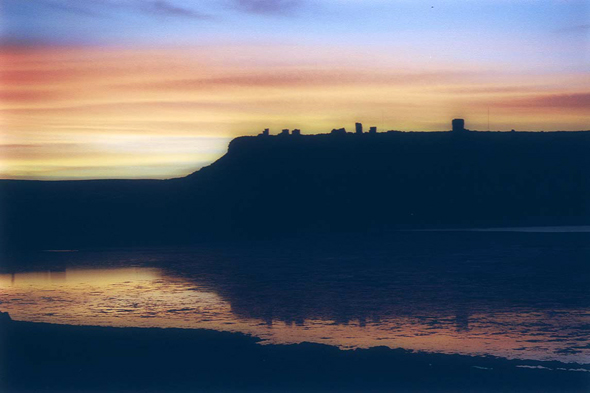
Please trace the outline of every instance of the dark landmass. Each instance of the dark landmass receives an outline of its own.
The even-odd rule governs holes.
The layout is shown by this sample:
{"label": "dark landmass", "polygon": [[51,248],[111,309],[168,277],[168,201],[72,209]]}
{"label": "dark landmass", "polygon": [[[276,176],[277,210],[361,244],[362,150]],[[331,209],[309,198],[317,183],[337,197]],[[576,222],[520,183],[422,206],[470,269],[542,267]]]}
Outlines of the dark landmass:
{"label": "dark landmass", "polygon": [[372,134],[292,135],[241,137],[231,141],[227,154],[214,163],[184,178],[165,180],[35,181],[0,181],[1,239],[3,249],[64,249],[94,246],[124,246],[193,244],[214,239],[242,238],[263,239],[304,234],[353,232],[378,233],[403,228],[466,227],[533,225],[589,225],[590,218],[590,131],[578,132],[428,132],[392,132]]}
{"label": "dark landmass", "polygon": [[148,392],[171,391],[246,391],[265,392],[314,391],[394,391],[533,392],[587,392],[590,385],[590,374],[587,366],[554,362],[520,361],[486,357],[417,353],[380,347],[347,351],[323,345],[306,343],[295,345],[257,345],[258,339],[238,334],[202,330],[88,327],[8,321],[3,320],[0,326],[0,337],[3,350],[0,366],[0,387],[3,392],[63,392],[144,391]]}

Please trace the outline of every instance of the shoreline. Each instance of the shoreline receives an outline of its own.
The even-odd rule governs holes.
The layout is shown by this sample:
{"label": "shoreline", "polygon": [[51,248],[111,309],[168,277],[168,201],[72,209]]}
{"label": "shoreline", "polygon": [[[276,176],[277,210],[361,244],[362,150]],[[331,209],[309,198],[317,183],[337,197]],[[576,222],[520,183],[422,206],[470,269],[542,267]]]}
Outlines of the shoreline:
{"label": "shoreline", "polygon": [[60,325],[3,320],[0,326],[2,352],[0,381],[2,392],[74,391],[79,392],[150,391],[381,391],[394,389],[404,391],[539,392],[586,392],[590,387],[590,366],[569,363],[513,360],[499,358],[415,352],[381,347],[365,349],[343,350],[323,344],[304,343],[287,345],[259,344],[260,339],[242,334],[196,329],[158,328],[130,328]]}

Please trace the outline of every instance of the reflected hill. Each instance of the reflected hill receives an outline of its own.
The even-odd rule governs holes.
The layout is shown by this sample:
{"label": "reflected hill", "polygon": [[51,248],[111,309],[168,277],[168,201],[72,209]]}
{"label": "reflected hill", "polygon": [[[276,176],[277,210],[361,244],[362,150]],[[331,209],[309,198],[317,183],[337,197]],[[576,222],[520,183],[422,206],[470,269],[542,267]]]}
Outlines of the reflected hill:
{"label": "reflected hill", "polygon": [[334,237],[329,236],[267,242],[225,242],[196,247],[132,248],[64,253],[35,252],[29,254],[36,265],[20,262],[21,273],[4,276],[3,305],[15,319],[56,323],[128,326],[203,328],[244,332],[274,343],[318,342],[343,348],[381,346],[450,353],[482,354],[512,358],[588,362],[590,350],[588,333],[590,233],[401,232],[361,238],[357,234]]}
{"label": "reflected hill", "polygon": [[[231,304],[233,313],[244,318],[254,318],[271,323],[278,321],[302,325],[306,320],[330,320],[338,324],[379,322],[382,318],[425,318],[422,323],[455,325],[456,330],[468,329],[471,315],[501,318],[503,312],[535,315],[534,319],[526,322],[533,324],[546,323],[556,318],[554,313],[569,310],[587,311],[590,300],[587,262],[590,255],[590,234],[552,234],[399,232],[395,236],[364,238],[348,236],[338,239],[311,239],[303,248],[297,241],[281,241],[270,245],[266,243],[200,248],[168,254],[154,254],[153,265],[164,268],[169,275],[192,281],[199,287],[213,291]],[[504,321],[508,329],[510,321]]]}
{"label": "reflected hill", "polygon": [[3,247],[33,249],[176,244],[191,244],[214,239],[243,238],[262,239],[317,233],[378,233],[400,228],[533,225],[580,225],[590,223],[590,132],[503,133],[491,132],[398,132],[354,134],[339,132],[325,135],[266,135],[237,138],[230,143],[227,154],[214,163],[184,178],[167,180],[39,181],[0,181]]}

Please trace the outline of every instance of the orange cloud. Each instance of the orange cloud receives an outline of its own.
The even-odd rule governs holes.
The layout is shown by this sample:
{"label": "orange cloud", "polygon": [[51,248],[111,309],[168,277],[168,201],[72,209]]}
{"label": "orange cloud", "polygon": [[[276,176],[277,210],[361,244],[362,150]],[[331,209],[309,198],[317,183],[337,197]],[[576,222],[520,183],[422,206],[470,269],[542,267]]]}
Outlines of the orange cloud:
{"label": "orange cloud", "polygon": [[498,103],[499,106],[504,106],[520,108],[528,108],[541,110],[550,109],[556,109],[577,112],[586,110],[587,112],[590,108],[590,92],[584,93],[560,94],[545,94],[515,99],[505,103]]}
{"label": "orange cloud", "polygon": [[464,80],[478,74],[465,72],[427,72],[421,73],[401,72],[393,70],[387,73],[381,72],[368,72],[360,70],[342,69],[320,70],[298,69],[281,71],[273,70],[262,73],[258,71],[249,71],[245,74],[231,75],[226,76],[195,79],[179,79],[150,82],[142,82],[117,86],[118,88],[127,89],[186,90],[194,90],[211,89],[227,87],[272,88],[291,88],[315,86],[335,86],[358,85],[366,86],[375,85],[417,85],[447,83],[452,80]]}

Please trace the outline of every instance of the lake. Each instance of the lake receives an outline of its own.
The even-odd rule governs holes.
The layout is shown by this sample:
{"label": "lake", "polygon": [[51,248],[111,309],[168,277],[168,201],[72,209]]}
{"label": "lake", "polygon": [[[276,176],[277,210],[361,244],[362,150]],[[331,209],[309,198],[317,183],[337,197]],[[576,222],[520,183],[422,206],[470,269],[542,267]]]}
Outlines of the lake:
{"label": "lake", "polygon": [[262,344],[279,344],[309,342],[328,344],[344,349],[384,346],[417,351],[471,355],[488,355],[512,359],[549,360],[590,364],[590,233],[583,231],[526,231],[436,232],[403,232],[360,238],[350,235],[339,237],[209,245],[205,247],[179,248],[79,250],[53,250],[16,256],[3,263],[0,278],[0,310],[9,312],[14,320],[65,324],[128,327],[170,327],[241,332],[263,339]]}

